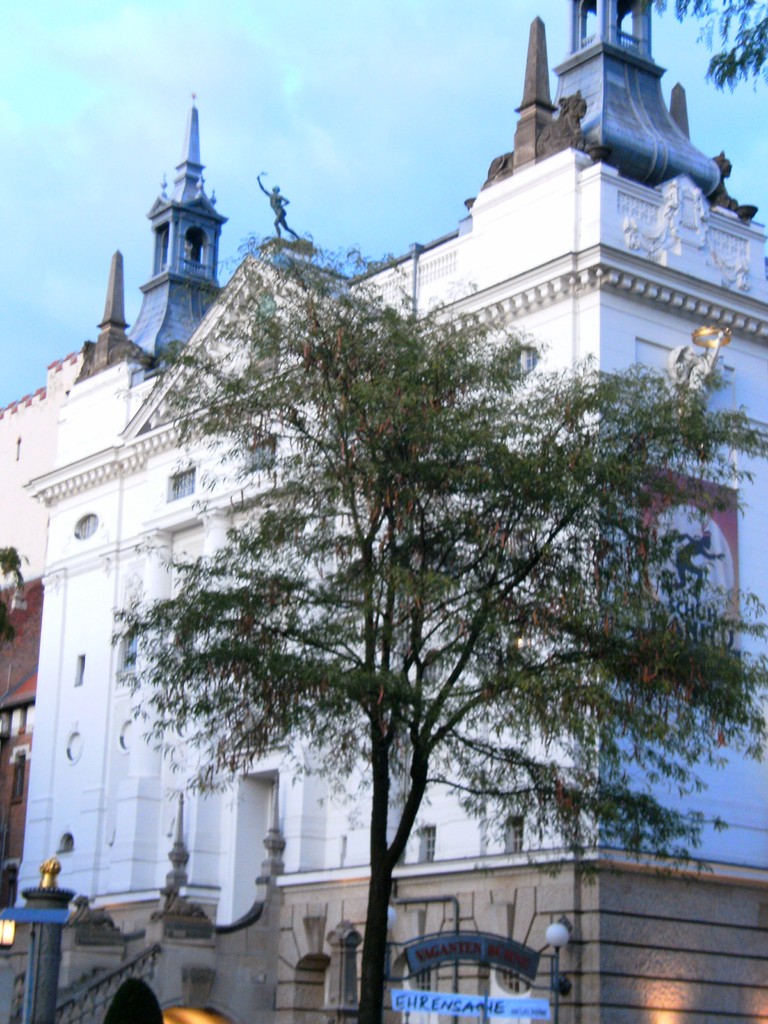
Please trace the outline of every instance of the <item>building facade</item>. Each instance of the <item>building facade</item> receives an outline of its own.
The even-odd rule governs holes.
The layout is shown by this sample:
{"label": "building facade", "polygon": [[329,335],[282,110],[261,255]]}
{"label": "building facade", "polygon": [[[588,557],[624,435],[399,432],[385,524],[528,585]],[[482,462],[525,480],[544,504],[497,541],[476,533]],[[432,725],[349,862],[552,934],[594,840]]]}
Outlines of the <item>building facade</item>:
{"label": "building facade", "polygon": [[[87,1004],[93,1019],[127,969],[149,978],[164,1007],[198,1006],[232,1021],[324,1022],[331,1015],[355,1015],[348,975],[365,917],[368,847],[364,816],[313,773],[294,779],[277,755],[253,767],[230,792],[185,798],[183,781],[143,739],[129,691],[133,652],[111,645],[115,611],[137,593],[160,598],[174,592],[166,556],[215,552],[228,526],[229,493],[224,480],[200,502],[202,480],[216,471],[202,456],[181,451],[148,366],[151,357],[196,322],[190,343],[204,345],[247,300],[247,263],[209,309],[210,291],[190,300],[196,284],[215,286],[217,236],[223,221],[205,196],[194,112],[172,198],[161,196],[151,210],[154,262],[138,324],[125,336],[120,275],[114,266],[101,334],[61,412],[55,466],[30,484],[50,516],[36,735],[21,886],[35,884],[38,863],[58,850],[64,883],[85,897],[66,932],[62,982],[67,1014]],[[688,137],[684,93],[677,87],[668,110],[652,54],[650,12],[641,0],[567,0],[572,51],[558,68],[558,94],[550,96],[544,25],[534,22],[513,150],[496,158],[458,230],[430,245],[419,246],[380,278],[382,288],[423,308],[438,300],[514,322],[545,345],[545,366],[567,366],[590,355],[606,371],[640,362],[661,368],[701,324],[730,328],[733,339],[724,357],[729,386],[721,400],[748,408],[757,424],[768,419],[768,303],[764,231],[752,208],[734,201],[725,187],[726,168],[700,151]],[[392,971],[402,970],[401,946],[416,936],[462,929],[490,932],[542,950],[547,926],[565,914],[574,927],[560,964],[574,985],[559,1007],[562,1021],[628,1024],[699,1024],[766,1019],[768,1004],[768,768],[737,760],[710,782],[696,804],[708,820],[728,819],[728,832],[707,828],[701,853],[711,870],[658,874],[652,865],[629,864],[618,851],[605,851],[594,879],[566,856],[555,879],[538,871],[523,821],[502,842],[465,817],[453,797],[434,792],[397,873]],[[768,472],[758,466],[738,529],[738,571],[742,586],[761,595],[768,589],[768,565],[764,553]],[[480,964],[459,966],[462,991],[520,994],[521,978]],[[442,966],[428,979],[431,988],[451,989],[452,967]],[[547,996],[546,971],[529,989]],[[90,965],[102,971],[92,983],[81,980]],[[192,319],[175,317],[183,304]]]}

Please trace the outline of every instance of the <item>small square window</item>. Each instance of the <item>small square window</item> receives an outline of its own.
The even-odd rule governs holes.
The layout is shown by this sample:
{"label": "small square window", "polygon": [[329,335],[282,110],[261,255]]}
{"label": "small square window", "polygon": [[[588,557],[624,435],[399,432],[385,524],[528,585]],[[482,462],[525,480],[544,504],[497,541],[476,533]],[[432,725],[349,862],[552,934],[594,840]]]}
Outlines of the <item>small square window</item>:
{"label": "small square window", "polygon": [[195,493],[196,479],[196,472],[195,468],[191,468],[175,474],[169,479],[168,497],[168,501],[175,501],[189,496]]}
{"label": "small square window", "polygon": [[520,350],[519,357],[519,369],[522,374],[526,374],[530,373],[537,367],[539,360],[539,353],[537,349],[529,346],[525,346]]}
{"label": "small square window", "polygon": [[75,681],[74,686],[82,686],[84,681],[84,677],[86,661],[85,653],[77,656],[77,659]]}

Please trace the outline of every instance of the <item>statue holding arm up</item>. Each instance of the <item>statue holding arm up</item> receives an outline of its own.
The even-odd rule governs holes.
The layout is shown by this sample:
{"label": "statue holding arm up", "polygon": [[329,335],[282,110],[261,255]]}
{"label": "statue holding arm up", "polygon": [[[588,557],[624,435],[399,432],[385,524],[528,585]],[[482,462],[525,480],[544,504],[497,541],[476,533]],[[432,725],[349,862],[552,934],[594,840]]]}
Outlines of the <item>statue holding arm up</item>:
{"label": "statue holding arm up", "polygon": [[281,227],[296,240],[299,240],[299,236],[287,225],[285,209],[289,204],[289,200],[282,196],[278,186],[274,186],[270,193],[261,182],[261,176],[266,172],[261,172],[257,177],[258,184],[261,189],[268,198],[272,209],[275,215],[274,225],[278,237],[282,237],[281,232]]}

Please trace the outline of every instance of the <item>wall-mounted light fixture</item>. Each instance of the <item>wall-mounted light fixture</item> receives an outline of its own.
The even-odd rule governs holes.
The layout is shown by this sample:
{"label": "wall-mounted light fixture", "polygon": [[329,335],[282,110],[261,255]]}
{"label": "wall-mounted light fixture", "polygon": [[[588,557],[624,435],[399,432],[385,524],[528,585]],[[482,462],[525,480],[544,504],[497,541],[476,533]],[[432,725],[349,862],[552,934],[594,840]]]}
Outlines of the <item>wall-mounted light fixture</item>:
{"label": "wall-mounted light fixture", "polygon": [[14,944],[16,923],[14,920],[2,920],[0,923],[0,949],[5,949],[9,948]]}

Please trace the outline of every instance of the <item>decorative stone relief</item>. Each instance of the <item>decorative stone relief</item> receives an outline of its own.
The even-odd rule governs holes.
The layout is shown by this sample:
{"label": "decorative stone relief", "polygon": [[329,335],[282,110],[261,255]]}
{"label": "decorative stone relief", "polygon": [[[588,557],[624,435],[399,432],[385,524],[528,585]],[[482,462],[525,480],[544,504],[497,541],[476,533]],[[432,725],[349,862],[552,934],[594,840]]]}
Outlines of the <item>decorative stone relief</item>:
{"label": "decorative stone relief", "polygon": [[132,570],[125,581],[124,588],[124,604],[129,606],[139,601],[143,595],[143,580],[141,575],[136,570]]}
{"label": "decorative stone relief", "polygon": [[745,292],[750,290],[749,278],[750,274],[749,257],[749,245],[745,239],[738,238],[720,229],[710,227],[707,237],[707,248],[708,262],[721,272],[724,286],[738,289]]}
{"label": "decorative stone relief", "polygon": [[685,241],[699,250],[705,246],[704,227],[706,215],[701,190],[686,180],[675,179],[663,185],[662,192],[663,201],[660,207],[654,204],[620,192],[618,196],[619,213],[624,213],[623,229],[626,245],[630,250],[638,251],[655,262],[661,262],[666,252],[673,251],[679,254],[681,246],[681,230],[687,235]]}
{"label": "decorative stone relief", "polygon": [[744,291],[750,291],[749,242],[712,225],[710,221],[710,211],[701,190],[686,178],[679,178],[666,183],[661,190],[663,202],[659,205],[624,192],[617,194],[618,213],[623,217],[624,238],[628,249],[640,253],[656,263],[663,262],[668,252],[681,253],[683,244],[706,253],[707,262],[721,273],[723,286]]}
{"label": "decorative stone relief", "polygon": [[[656,227],[658,206],[651,202],[623,192],[618,192],[618,212],[630,221],[635,223],[639,222]],[[625,220],[625,233],[628,225]]]}

